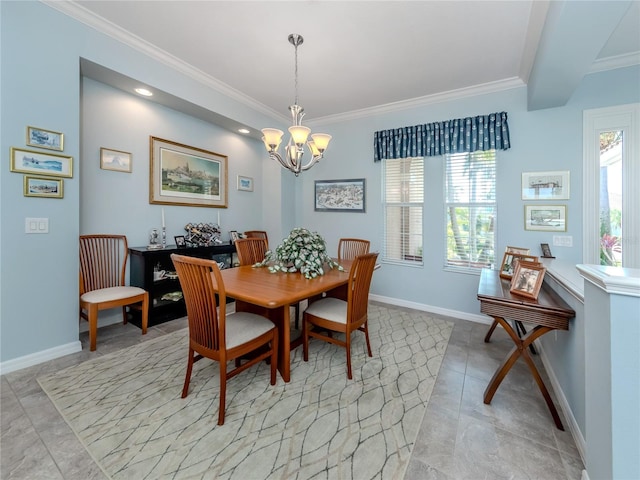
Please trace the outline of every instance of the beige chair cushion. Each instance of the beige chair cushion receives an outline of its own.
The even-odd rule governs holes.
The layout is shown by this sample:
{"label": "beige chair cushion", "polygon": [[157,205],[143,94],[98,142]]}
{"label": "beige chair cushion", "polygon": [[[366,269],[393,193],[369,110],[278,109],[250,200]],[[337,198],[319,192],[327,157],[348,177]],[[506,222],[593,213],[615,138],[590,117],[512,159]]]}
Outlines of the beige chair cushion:
{"label": "beige chair cushion", "polygon": [[139,287],[125,286],[119,286],[117,287],[112,287],[90,291],[85,293],[80,297],[82,301],[90,303],[97,303],[123,299],[144,294],[145,290]]}
{"label": "beige chair cushion", "polygon": [[338,323],[346,324],[347,316],[347,302],[333,297],[326,297],[311,304],[305,311],[306,313],[332,321]]}
{"label": "beige chair cushion", "polygon": [[275,325],[269,320],[261,316],[255,314],[244,312],[238,312],[226,316],[226,348],[230,349],[243,344],[275,328]]}

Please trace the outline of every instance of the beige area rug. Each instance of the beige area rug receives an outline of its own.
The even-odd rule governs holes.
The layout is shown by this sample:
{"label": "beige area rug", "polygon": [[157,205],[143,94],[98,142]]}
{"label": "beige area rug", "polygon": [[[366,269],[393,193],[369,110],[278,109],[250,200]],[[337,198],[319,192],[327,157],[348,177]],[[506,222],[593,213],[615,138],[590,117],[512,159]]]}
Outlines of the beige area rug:
{"label": "beige area rug", "polygon": [[358,479],[402,479],[452,330],[452,323],[418,312],[413,313],[371,304],[369,325],[373,356],[368,358],[363,334],[355,332],[352,346],[353,380],[346,379],[345,349],[320,341],[311,341],[309,362],[302,361],[302,347],[292,352],[291,383],[285,384],[279,376],[276,386],[269,385],[269,368],[263,362],[228,381],[225,425],[217,426],[219,382],[217,365],[205,359],[195,364],[188,398],[180,399],[187,360],[187,329],[182,330],[38,379],[39,383],[92,456],[111,479]]}

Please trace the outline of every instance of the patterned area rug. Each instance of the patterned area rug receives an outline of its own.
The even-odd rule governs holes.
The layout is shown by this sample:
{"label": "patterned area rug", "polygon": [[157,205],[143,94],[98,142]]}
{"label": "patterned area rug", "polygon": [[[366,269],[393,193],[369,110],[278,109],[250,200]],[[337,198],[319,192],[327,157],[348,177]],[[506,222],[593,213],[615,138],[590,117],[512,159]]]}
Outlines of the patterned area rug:
{"label": "patterned area rug", "polygon": [[227,385],[227,409],[224,426],[217,426],[219,382],[217,365],[205,359],[195,364],[188,398],[180,398],[187,360],[187,329],[182,330],[38,379],[39,383],[103,471],[112,479],[333,479],[399,479],[403,477],[452,329],[452,324],[419,312],[412,313],[370,304],[370,335],[373,357],[367,357],[363,334],[354,332],[352,348],[353,381],[346,378],[345,349],[317,340],[310,342],[309,362],[302,361],[302,347],[292,352],[291,383],[285,384],[279,376],[276,386],[269,385],[269,367],[264,363],[255,366],[230,380]]}

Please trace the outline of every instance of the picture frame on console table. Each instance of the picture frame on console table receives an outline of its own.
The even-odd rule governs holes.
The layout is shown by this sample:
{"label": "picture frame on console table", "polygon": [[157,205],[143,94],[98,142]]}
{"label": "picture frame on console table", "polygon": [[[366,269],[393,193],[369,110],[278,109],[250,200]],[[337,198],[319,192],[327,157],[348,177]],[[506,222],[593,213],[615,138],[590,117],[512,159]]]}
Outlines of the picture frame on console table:
{"label": "picture frame on console table", "polygon": [[511,281],[510,290],[511,293],[533,299],[537,299],[545,274],[546,268],[537,262],[518,261]]}
{"label": "picture frame on console table", "polygon": [[504,254],[499,275],[502,278],[507,279],[511,279],[515,271],[516,265],[518,261],[522,261],[537,262],[538,258],[535,256],[509,252],[507,250]]}
{"label": "picture frame on console table", "polygon": [[150,182],[149,203],[154,204],[162,204],[205,207],[228,207],[228,157],[218,153],[156,137],[150,136]]}

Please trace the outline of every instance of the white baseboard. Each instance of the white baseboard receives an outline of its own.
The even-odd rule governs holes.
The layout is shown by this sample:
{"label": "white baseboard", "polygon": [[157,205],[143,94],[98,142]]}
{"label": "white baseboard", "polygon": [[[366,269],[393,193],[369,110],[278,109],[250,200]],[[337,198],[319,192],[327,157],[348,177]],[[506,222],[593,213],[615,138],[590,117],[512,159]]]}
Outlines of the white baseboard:
{"label": "white baseboard", "polygon": [[[586,465],[586,443],[564,393],[553,369],[553,366],[546,355],[542,343],[535,341],[537,348],[540,353],[540,357],[551,382],[553,389],[556,394],[558,401],[568,423],[569,429],[584,464]],[[587,470],[583,470],[582,476],[582,480],[588,480]]]}
{"label": "white baseboard", "polygon": [[457,311],[409,301],[399,299],[395,298],[371,294],[368,299],[392,305],[404,307],[436,314],[471,321],[488,325],[492,323],[488,316],[481,314],[472,314],[467,312]]}
{"label": "white baseboard", "polygon": [[61,357],[70,354],[78,352],[83,349],[80,340],[48,349],[31,354],[6,361],[0,363],[0,375],[6,374],[41,363]]}

